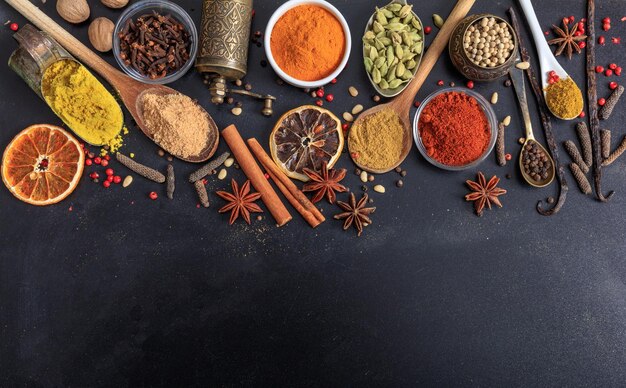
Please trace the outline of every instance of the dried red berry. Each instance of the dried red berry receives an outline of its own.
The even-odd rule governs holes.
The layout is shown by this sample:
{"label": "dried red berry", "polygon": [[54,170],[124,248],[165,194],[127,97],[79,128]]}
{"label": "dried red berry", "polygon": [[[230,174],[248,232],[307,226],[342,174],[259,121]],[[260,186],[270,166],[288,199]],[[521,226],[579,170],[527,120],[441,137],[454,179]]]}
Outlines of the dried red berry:
{"label": "dried red berry", "polygon": [[91,159],[86,159],[85,161],[85,165],[87,166],[91,166],[93,164],[93,160]]}
{"label": "dried red berry", "polygon": [[584,110],[579,114],[579,118],[584,118],[586,115]]}
{"label": "dried red berry", "polygon": [[616,82],[610,82],[609,87],[611,90],[615,90],[618,86],[618,83]]}
{"label": "dried red berry", "polygon": [[437,83],[438,86],[442,86],[444,85],[444,81],[443,80],[439,80]]}
{"label": "dried red berry", "polygon": [[621,73],[622,69],[619,65],[614,71],[614,72],[617,76],[621,76]]}
{"label": "dried red berry", "polygon": [[606,31],[610,30],[611,26],[610,23],[604,23],[602,27],[603,30]]}
{"label": "dried red berry", "polygon": [[317,97],[321,98],[324,97],[324,90],[320,88],[316,92]]}
{"label": "dried red berry", "polygon": [[420,105],[422,103],[419,101],[415,101],[414,104],[414,105],[417,109]]}
{"label": "dried red berry", "polygon": [[601,106],[605,105],[606,101],[605,98],[601,98],[597,100],[599,101],[597,102],[599,106]]}
{"label": "dried red berry", "polygon": [[474,82],[470,80],[469,80],[466,85],[469,89],[473,89],[474,87]]}
{"label": "dried red berry", "polygon": [[595,68],[596,73],[602,73],[604,71],[604,67],[599,65]]}
{"label": "dried red berry", "polygon": [[569,21],[570,23],[574,23],[575,22],[575,18],[572,14],[572,16],[569,16]]}
{"label": "dried red berry", "polygon": [[103,185],[105,188],[109,188],[111,184],[111,182],[107,180],[106,179],[103,183]]}
{"label": "dried red berry", "polygon": [[19,25],[16,23],[11,23],[9,27],[12,31],[17,31],[19,29]]}
{"label": "dried red berry", "polygon": [[578,31],[584,32],[585,26],[583,21],[580,21],[578,24],[578,28],[577,26]]}
{"label": "dried red berry", "polygon": [[88,176],[92,179],[97,179],[99,178],[99,174],[97,172],[93,172]]}
{"label": "dried red berry", "polygon": [[614,70],[617,68],[617,64],[613,63],[612,63],[608,65],[609,69]]}
{"label": "dried red berry", "polygon": [[99,157],[95,157],[93,161],[95,164],[100,165],[102,161],[103,160]]}
{"label": "dried red berry", "polygon": [[609,69],[608,68],[605,72],[605,76],[609,77],[613,75],[613,70]]}
{"label": "dried red berry", "polygon": [[104,167],[108,166],[109,162],[107,159],[102,159],[100,164],[102,164],[100,165]]}
{"label": "dried red berry", "polygon": [[506,153],[505,155],[505,159],[508,161],[510,161],[512,159],[512,155],[510,153]]}
{"label": "dried red berry", "polygon": [[149,198],[153,200],[156,200],[158,198],[158,194],[154,191],[149,193]]}
{"label": "dried red berry", "polygon": [[332,102],[334,99],[334,95],[332,94],[328,94],[327,96],[326,94],[326,99],[328,102]]}
{"label": "dried red berry", "polygon": [[586,47],[586,43],[585,41],[582,41],[578,42],[578,45],[580,49],[584,49]]}
{"label": "dried red berry", "polygon": [[321,107],[322,105],[323,107],[323,101],[321,100],[316,100],[316,105]]}
{"label": "dried red berry", "polygon": [[429,26],[425,26],[424,29],[424,33],[427,35],[431,33],[432,29],[433,28]]}
{"label": "dried red berry", "polygon": [[119,184],[123,181],[122,180],[121,176],[114,176],[113,181],[113,183],[118,184]]}
{"label": "dried red berry", "polygon": [[582,35],[582,31],[578,30],[574,32],[574,36],[577,37]]}
{"label": "dried red berry", "polygon": [[598,39],[598,44],[603,45],[605,44],[606,40],[604,36],[600,36]]}
{"label": "dried red berry", "polygon": [[337,79],[335,78],[331,80],[331,84],[336,84],[337,83]]}
{"label": "dried red berry", "polygon": [[611,40],[612,43],[615,44],[620,44],[621,42],[621,37],[612,37]]}
{"label": "dried red berry", "polygon": [[114,177],[111,175],[109,176],[107,176],[106,181],[111,182],[113,182]]}
{"label": "dried red berry", "polygon": [[611,21],[610,17],[606,17],[602,19],[602,23],[604,24],[608,24],[606,23],[610,24],[611,22]]}
{"label": "dried red berry", "polygon": [[108,176],[110,176],[114,174],[114,173],[113,169],[109,168],[105,170],[105,174]]}

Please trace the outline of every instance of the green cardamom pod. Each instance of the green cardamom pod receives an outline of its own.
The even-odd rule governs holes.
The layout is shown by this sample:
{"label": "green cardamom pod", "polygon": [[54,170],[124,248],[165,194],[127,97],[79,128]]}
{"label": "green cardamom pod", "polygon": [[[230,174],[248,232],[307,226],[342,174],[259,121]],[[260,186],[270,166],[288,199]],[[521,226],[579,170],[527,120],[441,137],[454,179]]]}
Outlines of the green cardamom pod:
{"label": "green cardamom pod", "polygon": [[402,7],[398,14],[399,17],[403,18],[407,16],[411,11],[412,9],[412,5],[408,5],[408,4]]}
{"label": "green cardamom pod", "polygon": [[387,46],[391,45],[392,42],[391,39],[388,38],[384,36],[377,39],[385,46]]}
{"label": "green cardamom pod", "polygon": [[379,69],[381,73],[381,77],[385,77],[387,75],[388,71],[388,66],[386,62],[386,60]]}
{"label": "green cardamom pod", "polygon": [[390,18],[389,23],[400,23],[401,21],[402,20],[398,17],[395,17],[391,19]]}
{"label": "green cardamom pod", "polygon": [[389,82],[390,82],[397,78],[396,75],[397,64],[389,68],[386,76],[386,80]]}
{"label": "green cardamom pod", "polygon": [[405,63],[399,62],[396,69],[396,75],[397,77],[401,77],[405,72],[406,68],[404,64]]}
{"label": "green cardamom pod", "polygon": [[373,24],[372,29],[374,33],[379,33],[384,31],[385,29],[378,21],[374,21]]}
{"label": "green cardamom pod", "polygon": [[381,56],[380,56],[374,61],[374,65],[375,67],[380,69],[382,65],[386,62],[386,58]]}
{"label": "green cardamom pod", "polygon": [[415,19],[412,19],[411,23],[414,28],[419,31],[423,28],[422,27],[418,20],[419,19],[413,18]]}
{"label": "green cardamom pod", "polygon": [[407,48],[404,52],[404,56],[402,58],[402,62],[406,62],[413,59],[417,54],[415,53],[410,52]]}
{"label": "green cardamom pod", "polygon": [[394,52],[393,47],[389,46],[386,51],[386,57],[387,63],[391,65],[394,59]]}
{"label": "green cardamom pod", "polygon": [[417,66],[417,62],[414,60],[412,59],[408,61],[405,66],[407,70],[412,70]]}
{"label": "green cardamom pod", "polygon": [[404,30],[407,26],[405,24],[401,23],[389,23],[389,24],[384,27],[387,29],[387,30],[396,32]]}
{"label": "green cardamom pod", "polygon": [[376,21],[382,25],[384,26],[388,24],[388,21],[384,14],[381,10],[378,10],[376,13]]}
{"label": "green cardamom pod", "polygon": [[402,33],[402,40],[404,44],[408,46],[412,45],[413,42],[410,34],[406,31],[405,31],[403,32]]}
{"label": "green cardamom pod", "polygon": [[389,84],[385,79],[381,79],[379,83],[378,84],[379,87],[384,90],[389,89]]}
{"label": "green cardamom pod", "polygon": [[378,51],[379,50],[382,49],[386,47],[380,40],[381,39],[376,38],[374,41],[374,45]]}
{"label": "green cardamom pod", "polygon": [[402,38],[400,34],[396,32],[391,32],[391,40],[394,44],[398,44],[402,43]]}
{"label": "green cardamom pod", "polygon": [[390,19],[394,17],[394,13],[386,8],[381,9],[381,11],[384,15],[387,19]]}
{"label": "green cardamom pod", "polygon": [[440,28],[443,26],[444,22],[443,18],[439,15],[437,14],[433,14],[433,17],[432,15],[434,25],[438,28]]}
{"label": "green cardamom pod", "polygon": [[368,57],[367,56],[364,60],[364,65],[367,73],[371,73],[372,71],[373,65],[373,61]]}
{"label": "green cardamom pod", "polygon": [[393,60],[391,64],[393,65],[397,65],[400,61],[398,60],[400,59],[394,56]]}
{"label": "green cardamom pod", "polygon": [[400,78],[404,80],[408,80],[412,78],[413,77],[413,73],[409,70],[405,70],[405,71],[401,76]]}
{"label": "green cardamom pod", "polygon": [[422,38],[420,34],[416,32],[410,34],[411,40],[413,42],[417,42],[422,41]]}
{"label": "green cardamom pod", "polygon": [[411,23],[414,18],[412,13],[409,13],[408,15],[403,18],[402,17],[402,22],[408,25]]}
{"label": "green cardamom pod", "polygon": [[394,3],[387,5],[385,8],[389,10],[390,11],[395,13],[400,11],[402,7],[402,5],[397,3]]}
{"label": "green cardamom pod", "polygon": [[372,47],[370,48],[369,57],[371,60],[375,60],[378,56],[378,52],[375,47]]}
{"label": "green cardamom pod", "polygon": [[373,31],[369,30],[364,34],[363,39],[366,40],[373,40],[375,37],[375,35]]}
{"label": "green cardamom pod", "polygon": [[413,52],[417,54],[421,54],[423,47],[423,42],[418,42],[414,43],[410,50]]}
{"label": "green cardamom pod", "polygon": [[372,79],[375,84],[379,84],[381,80],[382,77],[379,69],[375,68],[374,68],[372,72]]}
{"label": "green cardamom pod", "polygon": [[388,87],[391,89],[395,89],[399,87],[402,83],[402,80],[398,79],[394,79],[394,80],[388,83]]}
{"label": "green cardamom pod", "polygon": [[395,54],[400,60],[403,57],[404,53],[403,47],[398,44],[396,44],[395,47]]}

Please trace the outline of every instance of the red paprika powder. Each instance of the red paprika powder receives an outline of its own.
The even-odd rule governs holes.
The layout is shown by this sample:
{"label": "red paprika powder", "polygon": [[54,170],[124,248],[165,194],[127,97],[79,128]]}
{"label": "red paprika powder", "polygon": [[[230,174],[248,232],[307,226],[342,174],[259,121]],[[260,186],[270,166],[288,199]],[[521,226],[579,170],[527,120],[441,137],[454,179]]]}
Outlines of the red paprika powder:
{"label": "red paprika powder", "polygon": [[480,158],[486,150],[491,140],[491,132],[488,120],[483,110],[475,98],[461,92],[448,92],[439,95],[432,99],[424,108],[420,115],[418,126],[422,142],[428,155],[433,159],[445,165],[452,166],[460,166],[468,164]]}

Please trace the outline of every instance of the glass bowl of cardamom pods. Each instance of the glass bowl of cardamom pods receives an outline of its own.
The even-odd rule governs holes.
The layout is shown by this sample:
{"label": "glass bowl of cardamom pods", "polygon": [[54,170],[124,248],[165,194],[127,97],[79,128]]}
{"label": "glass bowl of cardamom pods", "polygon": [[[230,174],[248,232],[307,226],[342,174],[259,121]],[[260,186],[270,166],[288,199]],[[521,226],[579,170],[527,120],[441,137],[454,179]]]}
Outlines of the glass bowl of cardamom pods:
{"label": "glass bowl of cardamom pods", "polygon": [[368,22],[363,37],[363,47],[364,65],[370,81],[378,93],[384,97],[393,97],[401,93],[413,78],[420,64],[424,48],[424,34],[422,22],[412,9],[412,5],[407,4],[406,0],[395,0],[381,8],[377,8]]}

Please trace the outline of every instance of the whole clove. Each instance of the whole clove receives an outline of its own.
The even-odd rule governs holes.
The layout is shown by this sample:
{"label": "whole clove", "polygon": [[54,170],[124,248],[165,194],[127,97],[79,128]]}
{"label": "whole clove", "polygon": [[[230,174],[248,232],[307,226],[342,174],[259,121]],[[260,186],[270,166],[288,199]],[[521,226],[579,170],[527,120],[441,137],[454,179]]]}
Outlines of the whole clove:
{"label": "whole clove", "polygon": [[585,122],[579,122],[576,127],[578,138],[581,146],[583,157],[585,163],[589,168],[592,166],[593,162],[592,145],[588,128]]}
{"label": "whole clove", "polygon": [[608,158],[611,152],[611,131],[606,129],[602,129],[601,131],[600,129],[601,145],[601,154],[603,159],[604,159]]}
{"label": "whole clove", "polygon": [[155,11],[152,13],[139,16],[135,20],[129,19],[118,36],[120,43],[120,57],[125,64],[150,79],[158,79],[174,73],[185,66],[190,59],[191,36],[183,24],[170,15],[162,15]]}
{"label": "whole clove", "polygon": [[172,164],[168,164],[167,169],[166,181],[167,185],[167,197],[172,201],[173,197],[175,189],[175,177],[174,168]]}
{"label": "whole clove", "polygon": [[138,174],[144,177],[157,183],[164,183],[166,179],[164,175],[158,171],[137,162],[123,154],[119,152],[116,155],[116,159],[123,165]]}
{"label": "whole clove", "polygon": [[606,100],[605,105],[600,109],[599,113],[599,117],[601,120],[605,120],[609,119],[612,113],[620,98],[624,91],[624,86],[619,85],[611,94]]}
{"label": "whole clove", "polygon": [[608,166],[611,164],[621,156],[626,150],[626,135],[618,147],[603,161],[602,166]]}
{"label": "whole clove", "polygon": [[584,174],[588,174],[589,168],[580,154],[578,148],[572,140],[568,140],[563,143],[565,149],[570,156],[573,162],[578,165]]}
{"label": "whole clove", "polygon": [[230,156],[230,152],[225,152],[217,157],[194,172],[189,176],[189,182],[194,183],[198,181],[211,174],[213,170],[222,165]]}
{"label": "whole clove", "polygon": [[570,163],[570,169],[576,181],[581,192],[587,195],[592,194],[592,189],[590,184],[587,178],[577,163]]}
{"label": "whole clove", "polygon": [[498,125],[498,133],[496,143],[496,151],[497,161],[499,166],[506,166],[505,145],[505,126],[501,121]]}
{"label": "whole clove", "polygon": [[207,208],[210,206],[208,195],[206,188],[202,180],[198,180],[194,182],[194,185],[199,198],[201,205]]}

